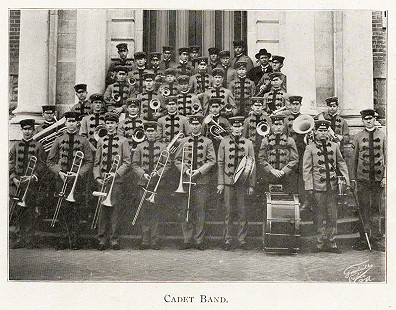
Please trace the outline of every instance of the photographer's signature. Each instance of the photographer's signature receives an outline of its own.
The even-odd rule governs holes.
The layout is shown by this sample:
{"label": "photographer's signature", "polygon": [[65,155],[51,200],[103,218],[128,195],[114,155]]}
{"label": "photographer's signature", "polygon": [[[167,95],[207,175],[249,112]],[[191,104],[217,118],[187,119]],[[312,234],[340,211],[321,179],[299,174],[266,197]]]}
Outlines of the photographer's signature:
{"label": "photographer's signature", "polygon": [[367,274],[369,270],[373,267],[373,264],[369,264],[369,260],[364,261],[364,262],[352,265],[346,268],[344,271],[345,278],[346,278],[351,282],[371,282],[370,275]]}

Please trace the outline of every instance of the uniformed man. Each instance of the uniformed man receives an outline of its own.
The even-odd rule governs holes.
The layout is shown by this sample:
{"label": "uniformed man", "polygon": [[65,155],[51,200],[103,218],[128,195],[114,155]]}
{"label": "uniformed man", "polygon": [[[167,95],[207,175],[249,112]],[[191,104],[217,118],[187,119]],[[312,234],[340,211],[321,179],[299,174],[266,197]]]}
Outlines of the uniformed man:
{"label": "uniformed man", "polygon": [[[21,202],[25,203],[27,207],[22,207],[18,206],[16,201],[11,200],[10,205],[14,205],[14,210],[12,210],[12,216],[10,219],[10,225],[14,225],[20,229],[16,231],[14,243],[10,245],[13,248],[22,248],[20,247],[32,248],[36,246],[34,242],[35,214],[39,197],[38,188],[39,180],[41,183],[41,178],[45,169],[45,152],[42,144],[34,140],[33,137],[35,123],[35,119],[25,119],[20,121],[22,132],[22,140],[16,141],[12,144],[9,153],[9,164],[10,196],[13,197],[17,194],[17,188],[19,188],[21,194],[19,198]],[[37,160],[35,167],[30,176],[25,176],[32,156],[36,156]],[[26,197],[22,197],[26,191]]]}
{"label": "uniformed man", "polygon": [[134,54],[136,66],[135,64],[133,71],[131,73],[131,77],[135,79],[136,82],[135,87],[138,93],[142,93],[144,85],[143,84],[144,78],[144,74],[148,72],[147,66],[147,56],[145,52],[137,52]]}
{"label": "uniformed man", "polygon": [[259,52],[255,54],[255,58],[259,61],[259,65],[255,67],[254,67],[247,73],[247,77],[251,80],[256,84],[258,84],[260,80],[265,73],[271,73],[273,70],[269,62],[271,55],[265,48],[259,50]]}
{"label": "uniformed man", "polygon": [[[209,172],[216,163],[216,158],[212,141],[202,135],[201,131],[202,127],[203,116],[199,115],[189,116],[190,125],[192,129],[191,135],[180,140],[180,146],[175,157],[175,164],[180,171],[183,171],[183,179],[186,183],[191,180],[194,184],[191,189],[190,206],[188,210],[188,203],[185,199],[183,203],[183,209],[181,213],[181,224],[184,241],[180,249],[190,249],[195,243],[195,247],[200,250],[204,250],[204,236],[205,206],[209,192],[210,176]],[[191,152],[185,152],[184,162],[182,162],[183,154],[183,147],[188,144],[191,148]]]}
{"label": "uniformed man", "polygon": [[240,61],[243,61],[247,63],[247,72],[249,72],[254,66],[253,62],[250,57],[245,54],[246,50],[246,45],[244,41],[240,40],[235,40],[237,41],[233,41],[234,51],[234,57],[231,61],[231,67],[232,67],[236,69],[235,64]]}
{"label": "uniformed man", "polygon": [[53,105],[46,105],[42,106],[42,115],[44,119],[44,120],[43,124],[39,126],[36,130],[36,133],[38,133],[54,124],[55,124],[56,120],[55,115],[55,106]]}
{"label": "uniformed man", "polygon": [[197,61],[199,56],[200,56],[200,47],[198,46],[190,46],[189,49],[190,50],[189,57],[189,62],[192,68],[194,68],[194,72],[193,74],[197,71],[197,67],[198,65]]}
{"label": "uniformed man", "polygon": [[[112,249],[116,250],[120,250],[119,238],[124,212],[121,201],[124,198],[122,189],[123,177],[128,171],[131,163],[129,145],[127,139],[121,136],[117,135],[117,126],[119,119],[118,114],[108,111],[105,115],[105,124],[107,131],[107,135],[99,139],[93,170],[94,178],[97,183],[100,191],[106,176],[114,179],[114,184],[111,189],[112,179],[107,182],[106,190],[107,194],[111,194],[110,199],[112,206],[102,205],[98,223],[98,230],[97,239],[99,243],[98,250],[102,250],[106,249],[107,243],[107,238],[109,238]],[[117,155],[120,157],[116,171],[112,171],[112,166]]]}
{"label": "uniformed man", "polygon": [[233,177],[243,157],[246,155],[254,158],[254,150],[252,142],[242,136],[243,124],[244,118],[239,116],[230,118],[232,126],[232,135],[224,138],[221,142],[219,148],[217,161],[218,165],[218,185],[217,189],[219,194],[224,193],[225,214],[224,237],[225,242],[224,249],[230,251],[232,238],[231,233],[232,225],[235,217],[237,218],[238,224],[237,240],[240,248],[246,249],[246,240],[248,222],[246,212],[248,208],[246,198],[246,194],[253,195],[256,178],[254,166],[250,179],[245,184],[233,183]]}
{"label": "uniformed man", "polygon": [[[355,136],[352,145],[353,150],[351,158],[351,183],[352,187],[357,189],[357,195],[362,213],[364,225],[364,229],[369,236],[371,242],[374,249],[384,251],[385,247],[384,239],[379,223],[375,221],[379,217],[384,216],[383,196],[386,185],[386,148],[385,135],[375,124],[376,112],[372,109],[365,109],[360,112],[361,114],[364,129]],[[357,248],[361,250],[368,249],[362,225],[359,230],[360,234],[360,243]]]}
{"label": "uniformed man", "polygon": [[212,72],[214,68],[216,68],[220,67],[219,55],[220,49],[219,49],[216,47],[210,47],[208,50],[209,58],[208,69],[208,73],[212,75]]}
{"label": "uniformed man", "polygon": [[194,69],[189,63],[189,57],[190,49],[187,47],[183,47],[179,48],[179,62],[175,67],[176,71],[178,75],[186,75],[190,76],[194,74]]}
{"label": "uniformed man", "polygon": [[[82,201],[85,188],[85,179],[88,173],[92,172],[93,160],[92,152],[88,139],[77,134],[77,130],[79,119],[79,113],[75,112],[66,112],[64,116],[65,120],[66,131],[62,136],[57,138],[51,148],[48,155],[47,162],[48,166],[55,176],[58,191],[59,193],[64,183],[68,184],[65,195],[67,197],[77,176],[77,182],[75,187],[74,196],[75,202],[70,202],[64,199],[61,208],[59,222],[65,225],[63,234],[55,249],[64,249],[68,247],[75,249],[80,249],[80,239],[79,212]],[[77,151],[83,152],[84,156],[78,175],[76,175],[76,167],[72,168],[72,164],[76,156]],[[71,172],[71,176],[68,176],[68,172]]]}
{"label": "uniformed man", "polygon": [[[281,72],[281,70],[284,64],[285,57],[277,55],[273,55],[271,61],[271,65],[273,72]],[[286,93],[287,91],[287,78],[285,74],[281,73],[282,84],[281,87]]]}
{"label": "uniformed man", "polygon": [[[317,252],[326,251],[339,254],[341,251],[337,246],[335,238],[337,227],[337,189],[338,187],[336,170],[345,178],[348,190],[350,183],[346,164],[341,154],[338,144],[328,140],[328,131],[330,126],[330,122],[326,120],[316,120],[314,133],[315,137],[315,141],[306,146],[303,159],[303,175],[305,184],[306,196],[312,196],[315,203],[314,210],[314,219],[316,234],[316,245],[312,251]],[[326,220],[326,224],[323,224],[324,220]]]}
{"label": "uniformed man", "polygon": [[178,107],[178,113],[181,115],[187,116],[195,114],[202,114],[203,110],[200,101],[195,93],[192,93],[190,87],[189,82],[190,78],[186,75],[180,75],[178,78],[178,82],[179,90],[177,95]]}
{"label": "uniformed man", "polygon": [[243,61],[240,61],[235,64],[237,74],[236,78],[229,84],[229,88],[231,91],[236,104],[238,108],[238,114],[247,117],[249,114],[251,109],[250,104],[250,97],[254,96],[255,89],[255,85],[251,80],[246,77],[247,71],[247,63]]}
{"label": "uniformed man", "polygon": [[[177,70],[174,68],[167,68],[164,73],[165,79],[164,83],[161,84],[158,90],[164,97],[169,96],[174,96],[177,94],[178,90],[178,86],[176,76],[177,78]],[[164,93],[167,92],[166,94]]]}
{"label": "uniformed man", "polygon": [[160,63],[159,66],[161,71],[165,71],[166,69],[175,67],[177,65],[172,59],[172,54],[173,48],[169,46],[163,46],[162,51],[163,49],[163,59]]}
{"label": "uniformed man", "polygon": [[[166,148],[166,145],[158,140],[156,131],[157,127],[157,122],[153,121],[146,121],[144,125],[146,140],[138,145],[133,155],[132,164],[132,168],[137,176],[140,189],[140,200],[144,193],[143,188],[147,188],[149,179],[151,174],[151,181],[148,189],[152,191],[158,180],[159,175],[161,174],[165,175],[169,165],[159,167],[159,171],[154,171],[155,166],[159,160],[161,152]],[[160,181],[156,194],[154,197],[154,204],[145,200],[140,212],[139,218],[141,222],[142,232],[142,241],[140,247],[141,251],[147,249],[151,246],[153,249],[160,250],[158,225],[161,214],[163,197],[163,188],[164,182]],[[145,198],[148,198],[152,193],[147,193]],[[163,160],[161,164],[166,164]]]}
{"label": "uniformed man", "polygon": [[281,77],[281,73],[277,72],[274,72],[269,74],[271,81],[271,83],[272,87],[270,92],[264,94],[264,98],[267,104],[267,106],[269,114],[275,113],[273,112],[277,110],[278,110],[288,105],[288,99],[289,95],[282,90],[281,87],[282,82]]}
{"label": "uniformed man", "polygon": [[211,87],[212,87],[213,83],[213,79],[212,75],[208,74],[207,69],[208,58],[206,57],[199,57],[194,61],[196,61],[197,67],[197,73],[191,76],[190,79],[189,86],[190,84],[190,90],[196,94],[198,95],[199,94],[204,92]]}
{"label": "uniformed man", "polygon": [[155,77],[154,79],[155,83],[155,90],[158,90],[159,86],[163,83],[165,78],[164,72],[165,71],[160,69],[161,52],[153,52],[151,53],[150,54],[150,63],[148,66],[148,70],[154,73]]}
{"label": "uniformed man", "polygon": [[126,100],[127,99],[135,95],[136,91],[134,87],[129,84],[126,80],[127,76],[127,68],[120,66],[114,69],[117,73],[117,80],[115,83],[108,86],[104,94],[104,99],[106,103],[106,107],[107,111],[111,112],[115,112],[119,114],[125,111],[124,105]]}
{"label": "uniformed man", "polygon": [[76,97],[77,95],[78,101],[70,110],[71,111],[75,111],[79,113],[81,119],[84,115],[88,115],[91,110],[91,105],[87,98],[88,98],[87,88],[87,84],[78,84],[74,86]]}
{"label": "uniformed man", "polygon": [[[144,89],[143,93],[137,94],[137,98],[140,102],[141,106],[140,111],[140,117],[144,120],[149,120],[158,119],[162,114],[162,110],[164,110],[164,103],[163,105],[164,98],[155,91],[154,82],[155,77],[153,73],[148,72],[144,74]],[[153,102],[155,104],[153,107]]]}
{"label": "uniformed man", "polygon": [[129,59],[127,58],[128,54],[128,48],[127,43],[120,43],[115,46],[118,50],[119,58],[111,62],[109,69],[106,76],[106,87],[111,84],[115,83],[117,81],[115,68],[119,66],[123,66],[127,68],[127,73],[128,73],[133,70],[132,69],[133,63],[133,59]]}
{"label": "uniformed man", "polygon": [[[235,79],[236,75],[236,71],[230,63],[230,52],[228,51],[219,51],[219,57],[222,70],[223,68],[224,73],[223,75],[224,79],[222,85],[225,88],[229,88],[229,83],[230,85],[231,81]],[[214,77],[214,74],[212,70],[212,74]]]}
{"label": "uniformed man", "polygon": [[[271,132],[266,136],[262,140],[259,152],[259,162],[265,173],[268,184],[282,184],[284,193],[297,193],[296,182],[296,177],[294,169],[298,164],[298,155],[296,145],[293,139],[287,136],[284,132],[284,124],[285,114],[276,114],[271,116]],[[268,187],[265,191],[269,191]]]}

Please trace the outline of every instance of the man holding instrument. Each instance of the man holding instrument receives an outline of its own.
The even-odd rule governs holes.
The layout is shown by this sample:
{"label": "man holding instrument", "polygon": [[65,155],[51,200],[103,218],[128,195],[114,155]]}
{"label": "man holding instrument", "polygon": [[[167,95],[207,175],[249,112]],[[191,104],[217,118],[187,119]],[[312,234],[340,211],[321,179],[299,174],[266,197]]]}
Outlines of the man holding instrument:
{"label": "man holding instrument", "polygon": [[[168,169],[169,165],[159,167],[158,172],[154,169],[160,158],[161,152],[166,149],[166,144],[157,140],[157,122],[153,121],[146,121],[144,125],[146,140],[137,145],[136,149],[133,155],[132,164],[133,171],[137,174],[138,180],[138,185],[141,186],[140,193],[140,198],[144,199],[144,203],[139,216],[140,216],[142,231],[142,241],[140,247],[141,251],[147,249],[151,246],[153,249],[160,250],[159,240],[158,225],[160,217],[162,199],[156,195],[154,195],[154,203],[146,201],[146,199],[150,197],[152,193],[149,192],[145,193],[144,187],[150,191],[152,191],[158,181],[159,176]],[[157,193],[161,193],[162,189],[161,186],[157,191]]]}
{"label": "man holding instrument", "polygon": [[[121,224],[124,212],[121,201],[122,196],[122,189],[123,177],[127,172],[130,166],[130,153],[129,144],[127,139],[117,134],[117,126],[119,119],[118,114],[111,112],[107,112],[104,117],[107,131],[107,135],[99,139],[97,146],[93,171],[95,181],[101,187],[105,181],[106,183],[105,191],[107,196],[102,200],[108,199],[109,203],[103,203],[100,210],[99,222],[97,238],[99,243],[98,250],[104,250],[106,247],[107,235],[111,230],[110,237],[111,248],[115,250],[120,250],[119,239]],[[115,163],[116,157],[120,157],[114,171],[113,172],[112,167]],[[106,173],[108,177],[105,179]]]}
{"label": "man holding instrument", "polygon": [[[190,201],[186,201],[183,205],[183,212],[181,212],[181,225],[183,233],[184,242],[180,249],[188,249],[193,246],[192,242],[194,239],[197,250],[204,250],[204,224],[205,216],[204,209],[209,192],[208,186],[210,182],[210,176],[209,172],[216,162],[216,158],[212,141],[208,138],[203,136],[201,132],[203,117],[199,115],[189,116],[189,121],[193,132],[187,137],[183,138],[180,142],[180,146],[175,159],[175,164],[181,173],[181,182],[192,181],[196,185],[187,184],[194,187],[189,189],[189,197]],[[189,151],[185,151],[188,147],[192,148]]]}
{"label": "man holding instrument", "polygon": [[[74,202],[64,199],[62,208],[60,221],[64,222],[64,232],[62,237],[57,244],[56,249],[64,249],[68,247],[76,250],[80,248],[79,239],[79,211],[82,200],[85,187],[84,179],[92,169],[93,158],[92,151],[87,138],[78,135],[77,130],[78,132],[79,113],[70,111],[64,114],[66,131],[62,136],[56,139],[49,152],[47,162],[49,169],[56,175],[56,186],[59,191],[66,183],[67,187],[63,197],[74,196]],[[78,160],[76,152],[82,152],[83,156],[78,176],[75,172],[73,165],[74,160]],[[74,186],[74,192],[70,192]]]}
{"label": "man holding instrument", "polygon": [[[13,217],[10,218],[10,224],[15,221],[16,227],[20,226],[16,234],[16,238],[15,243],[10,247],[15,248],[25,247],[32,248],[35,246],[33,242],[34,232],[35,206],[38,196],[38,179],[42,174],[45,167],[45,153],[42,144],[32,139],[34,131],[35,119],[25,119],[20,121],[22,132],[22,140],[14,142],[9,153],[9,164],[10,194],[16,199],[10,202],[11,207],[14,206],[12,211]],[[17,203],[26,205],[25,207],[17,206]],[[33,156],[37,159],[34,164],[32,160]],[[32,170],[27,175],[29,166]],[[19,191],[20,195],[16,196]]]}

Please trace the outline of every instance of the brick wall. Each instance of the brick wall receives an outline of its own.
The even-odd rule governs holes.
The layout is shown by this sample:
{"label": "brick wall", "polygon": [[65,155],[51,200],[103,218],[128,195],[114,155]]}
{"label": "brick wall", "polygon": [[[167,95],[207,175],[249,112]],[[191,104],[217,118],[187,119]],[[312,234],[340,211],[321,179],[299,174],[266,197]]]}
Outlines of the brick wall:
{"label": "brick wall", "polygon": [[15,109],[17,104],[18,84],[18,75],[19,53],[20,27],[20,10],[10,10],[9,13],[9,109],[11,110]]}

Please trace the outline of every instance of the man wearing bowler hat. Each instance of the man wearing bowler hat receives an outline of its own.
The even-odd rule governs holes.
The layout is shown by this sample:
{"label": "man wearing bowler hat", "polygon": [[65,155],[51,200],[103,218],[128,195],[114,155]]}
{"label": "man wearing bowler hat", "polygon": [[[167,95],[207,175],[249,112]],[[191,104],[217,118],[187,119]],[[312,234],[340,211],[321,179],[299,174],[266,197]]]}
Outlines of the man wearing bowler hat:
{"label": "man wearing bowler hat", "polygon": [[264,48],[259,50],[259,51],[255,56],[255,58],[259,61],[259,65],[253,68],[247,73],[247,77],[252,80],[255,84],[257,84],[265,73],[270,73],[272,72],[272,68],[270,65],[269,61],[271,57],[271,53],[267,52],[268,51]]}

